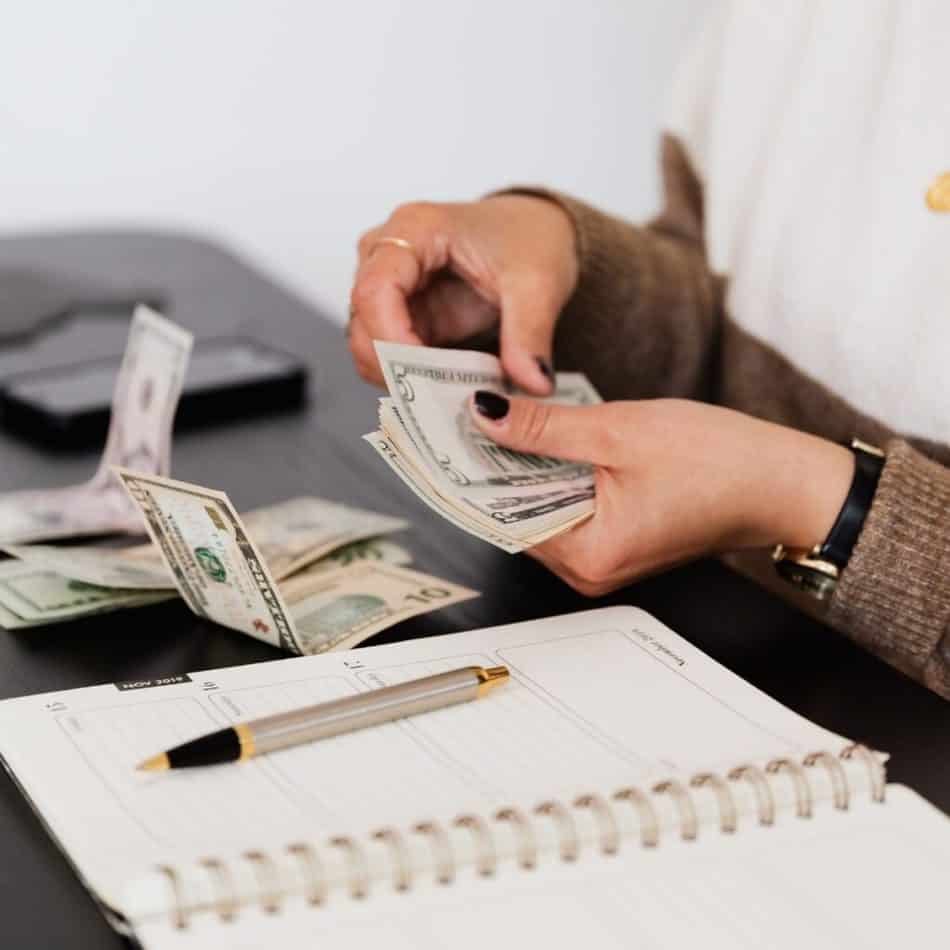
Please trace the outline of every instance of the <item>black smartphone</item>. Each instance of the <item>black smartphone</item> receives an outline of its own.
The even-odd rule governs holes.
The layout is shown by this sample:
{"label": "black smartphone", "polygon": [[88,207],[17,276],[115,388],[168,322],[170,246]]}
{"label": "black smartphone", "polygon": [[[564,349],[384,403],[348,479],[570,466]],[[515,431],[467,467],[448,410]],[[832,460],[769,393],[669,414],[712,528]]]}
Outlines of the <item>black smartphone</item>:
{"label": "black smartphone", "polygon": [[[306,401],[308,369],[298,358],[248,337],[207,339],[196,344],[190,360],[175,423],[176,429],[191,428],[298,408]],[[109,358],[11,375],[0,386],[0,424],[11,432],[49,448],[67,450],[91,448],[104,442],[108,428],[112,394],[121,361]]]}

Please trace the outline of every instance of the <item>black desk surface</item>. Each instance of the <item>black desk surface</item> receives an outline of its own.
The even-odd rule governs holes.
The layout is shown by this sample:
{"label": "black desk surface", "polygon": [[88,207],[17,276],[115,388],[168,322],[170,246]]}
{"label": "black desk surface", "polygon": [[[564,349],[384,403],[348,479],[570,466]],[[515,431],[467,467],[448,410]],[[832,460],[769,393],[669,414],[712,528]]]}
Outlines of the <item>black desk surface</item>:
{"label": "black desk surface", "polygon": [[[220,247],[180,236],[133,233],[88,233],[0,240],[0,269],[50,272],[77,297],[92,302],[107,297],[164,299],[167,314],[200,336],[245,332],[306,356],[313,368],[310,408],[304,412],[184,434],[175,440],[173,462],[176,477],[225,489],[241,509],[307,493],[409,517],[413,528],[399,540],[411,549],[418,567],[482,590],[482,598],[397,626],[372,640],[376,643],[539,617],[603,604],[628,603],[643,607],[732,670],[808,718],[832,730],[891,753],[890,779],[910,785],[950,812],[950,705],[828,630],[812,622],[715,562],[702,562],[650,580],[597,602],[585,601],[526,557],[511,557],[456,530],[416,501],[358,438],[375,425],[376,392],[360,382],[352,371],[341,331],[305,303]],[[277,649],[197,620],[181,603],[0,636],[0,698],[280,658]],[[4,777],[0,781],[0,946],[21,949],[122,947],[13,784]],[[0,435],[0,490],[76,483],[91,473],[97,455],[54,457]],[[16,369],[66,362],[115,350],[116,335],[96,326],[73,328],[27,350],[0,347],[0,378]],[[4,330],[4,300],[0,291],[0,339]]]}

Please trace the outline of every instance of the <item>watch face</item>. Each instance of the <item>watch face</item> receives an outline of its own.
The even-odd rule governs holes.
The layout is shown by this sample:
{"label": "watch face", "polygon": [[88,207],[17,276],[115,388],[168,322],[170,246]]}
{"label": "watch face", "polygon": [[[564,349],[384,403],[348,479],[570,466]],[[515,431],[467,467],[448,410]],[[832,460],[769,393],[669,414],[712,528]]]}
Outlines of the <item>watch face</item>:
{"label": "watch face", "polygon": [[821,600],[829,598],[836,588],[837,579],[819,569],[810,567],[789,559],[783,559],[775,562],[776,570],[782,578],[813,596]]}

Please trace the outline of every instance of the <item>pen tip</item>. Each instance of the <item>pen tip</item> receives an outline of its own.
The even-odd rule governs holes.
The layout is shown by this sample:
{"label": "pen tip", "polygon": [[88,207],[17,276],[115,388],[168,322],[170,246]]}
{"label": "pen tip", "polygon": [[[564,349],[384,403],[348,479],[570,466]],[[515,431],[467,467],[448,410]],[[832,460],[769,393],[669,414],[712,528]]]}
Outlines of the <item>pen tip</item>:
{"label": "pen tip", "polygon": [[166,753],[161,753],[139,763],[136,767],[137,771],[154,772],[169,770],[170,766],[168,757]]}

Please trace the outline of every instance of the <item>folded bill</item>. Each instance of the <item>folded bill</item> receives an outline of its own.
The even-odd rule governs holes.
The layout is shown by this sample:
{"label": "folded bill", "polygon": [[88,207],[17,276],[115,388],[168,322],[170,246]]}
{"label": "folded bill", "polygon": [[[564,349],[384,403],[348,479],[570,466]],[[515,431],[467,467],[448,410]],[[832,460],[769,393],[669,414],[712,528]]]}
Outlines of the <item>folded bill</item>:
{"label": "folded bill", "polygon": [[403,619],[476,596],[476,592],[384,561],[401,557],[402,549],[365,546],[362,551],[353,548],[348,566],[329,571],[317,561],[279,586],[244,522],[225,494],[204,487],[116,468],[116,474],[145,517],[147,528],[184,600],[195,613],[295,653],[313,653],[351,645]]}
{"label": "folded bill", "polygon": [[[0,562],[0,627],[9,630],[71,621],[95,613],[146,606],[179,596],[169,573],[155,547],[150,544],[126,550],[154,554],[158,561],[159,576],[163,583],[154,589],[135,586],[123,587],[111,581],[128,581],[134,568],[128,570],[121,551],[80,548],[81,557],[71,560],[67,553],[78,549],[37,545],[6,548],[12,553],[25,553],[23,560]],[[384,538],[369,538],[346,545],[310,564],[299,576],[303,583],[312,585],[312,578],[353,564],[365,562],[398,565],[411,563],[411,554],[404,548]],[[119,563],[107,563],[97,576],[107,579],[103,584],[87,578],[97,570],[96,557],[99,552],[111,558],[117,554]],[[278,585],[286,596],[286,587],[299,581],[293,576]],[[135,559],[145,561],[139,552]],[[76,575],[82,573],[87,577],[77,579]]]}
{"label": "folded bill", "polygon": [[5,561],[0,564],[0,626],[8,630],[53,623],[116,610],[153,604],[176,597],[171,591],[122,590],[89,584],[19,561]]}
{"label": "folded bill", "polygon": [[4,545],[1,550],[25,564],[75,580],[102,587],[130,590],[175,589],[175,585],[157,549],[150,543],[126,548],[109,548],[86,545],[60,546],[39,544],[27,545]]}
{"label": "folded bill", "polygon": [[[341,548],[369,538],[374,538],[409,527],[405,520],[312,497],[301,497],[252,510],[244,515],[244,523],[274,577],[279,580]],[[3,551],[38,568],[104,587],[143,589],[175,589],[175,583],[157,547],[151,543],[123,548],[110,548],[88,545],[3,545]]]}
{"label": "folded bill", "polygon": [[144,517],[148,533],[160,552],[180,594],[194,613],[292,652],[303,653],[303,648],[275,581],[237,512],[225,494],[199,486],[154,476],[145,475],[116,467],[114,471]]}
{"label": "folded bill", "polygon": [[411,617],[479,596],[478,592],[407,568],[389,564],[361,562],[328,572],[319,571],[308,577],[297,576],[290,579],[293,583],[285,587],[287,600],[304,653],[318,653],[355,646],[376,633]]}
{"label": "folded bill", "polygon": [[273,575],[279,580],[296,572],[334,550],[361,540],[381,536],[408,528],[408,522],[403,519],[368,511],[314,497],[301,497],[253,510],[245,515],[244,522]]}
{"label": "folded bill", "polygon": [[87,483],[57,489],[18,491],[0,495],[0,544],[36,541],[110,533],[142,533],[141,517],[110,473],[113,465],[132,467],[145,473],[167,474],[170,469],[172,425],[192,346],[193,335],[141,304],[133,315],[128,342],[113,394],[110,424],[105,448],[97,471]]}
{"label": "folded bill", "polygon": [[[478,388],[507,393],[509,389],[499,361],[489,354],[376,342],[376,349],[390,396],[379,401],[380,430],[363,437],[390,467],[425,503],[457,526],[513,554],[565,531],[591,515],[594,507],[594,481],[591,466],[505,449],[484,436],[472,423],[468,404],[471,396]],[[557,374],[555,393],[545,401],[578,406],[600,403],[600,397],[583,374]]]}

